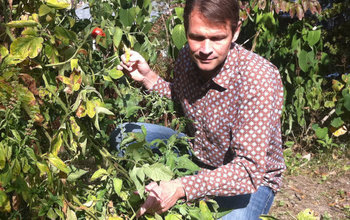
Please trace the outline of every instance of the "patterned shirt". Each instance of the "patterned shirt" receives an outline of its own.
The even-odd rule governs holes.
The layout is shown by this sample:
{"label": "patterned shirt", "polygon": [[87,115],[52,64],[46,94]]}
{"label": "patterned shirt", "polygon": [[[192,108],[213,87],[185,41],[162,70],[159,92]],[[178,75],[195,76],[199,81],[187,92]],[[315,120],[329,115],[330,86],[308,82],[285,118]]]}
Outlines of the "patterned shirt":
{"label": "patterned shirt", "polygon": [[275,193],[281,185],[282,173],[285,169],[282,148],[280,119],[283,102],[283,88],[278,69],[265,59],[237,44],[233,44],[219,73],[207,82],[203,82],[202,78],[195,64],[191,59],[188,44],[182,49],[176,62],[174,70],[174,81],[170,83],[159,77],[152,89],[164,96],[175,99],[180,102],[186,116],[194,121],[192,128],[194,139],[192,147],[196,157],[207,166],[201,169],[198,174],[180,178],[186,193],[187,201],[208,196],[231,196],[256,192],[257,187],[262,185],[271,187]]}

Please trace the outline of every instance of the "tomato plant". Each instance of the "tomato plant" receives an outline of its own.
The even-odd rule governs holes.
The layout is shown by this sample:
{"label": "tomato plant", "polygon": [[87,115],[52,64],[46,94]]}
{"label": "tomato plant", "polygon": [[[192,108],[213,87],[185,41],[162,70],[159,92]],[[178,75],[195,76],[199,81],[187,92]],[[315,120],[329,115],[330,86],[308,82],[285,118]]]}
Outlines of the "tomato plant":
{"label": "tomato plant", "polygon": [[91,35],[94,39],[95,38],[98,36],[105,37],[106,35],[101,28],[96,27],[96,28],[93,29],[91,33]]}
{"label": "tomato plant", "polygon": [[[79,19],[75,13],[75,1],[55,0],[1,1],[0,10],[0,214],[8,219],[21,218],[82,219],[133,219],[138,208],[145,197],[144,186],[151,181],[167,180],[196,172],[198,168],[186,153],[188,149],[187,142],[174,137],[166,142],[155,141],[164,157],[151,152],[145,139],[145,132],[128,136],[121,144],[126,156],[120,157],[114,149],[109,149],[109,135],[116,125],[129,121],[149,121],[166,125],[179,130],[184,129],[186,120],[175,113],[176,105],[171,101],[153,94],[145,94],[137,84],[131,82],[115,67],[120,63],[119,56],[130,48],[139,52],[156,68],[163,70],[156,61],[164,54],[168,55],[171,64],[186,41],[183,23],[183,1],[168,1],[167,13],[156,21],[161,26],[155,34],[154,22],[151,17],[152,5],[150,0],[88,1],[92,19]],[[310,147],[314,144],[320,149],[331,149],[345,143],[349,136],[350,87],[347,42],[348,20],[332,31],[327,31],[321,22],[333,18],[347,10],[350,1],[337,4],[334,8],[321,11],[317,2],[304,0],[295,2],[281,0],[267,1],[263,0],[257,1],[241,1],[241,16],[244,26],[239,42],[269,59],[279,67],[285,86],[285,100],[283,124],[283,135],[289,147],[298,142]],[[208,201],[213,208],[207,209],[207,202],[188,204],[180,202],[164,215],[147,216],[146,219],[210,219],[219,217],[218,208],[214,202]],[[174,153],[174,147],[184,153],[180,156]],[[335,76],[328,74],[334,68],[339,74]],[[171,78],[164,70],[161,74]],[[159,52],[160,47],[168,49]]]}

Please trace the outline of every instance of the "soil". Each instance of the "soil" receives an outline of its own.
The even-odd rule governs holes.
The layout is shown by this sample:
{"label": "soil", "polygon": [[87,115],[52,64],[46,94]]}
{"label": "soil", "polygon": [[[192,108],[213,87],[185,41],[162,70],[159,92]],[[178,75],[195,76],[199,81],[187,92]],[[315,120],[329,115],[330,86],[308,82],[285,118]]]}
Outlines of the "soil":
{"label": "soil", "polygon": [[284,178],[284,184],[280,192],[276,194],[275,200],[269,214],[279,219],[298,219],[297,216],[299,212],[309,209],[317,219],[350,219],[350,160],[349,159],[337,162],[338,166],[333,166],[331,165],[327,167],[322,166],[318,167],[316,166],[301,168],[297,173],[299,174],[287,174]]}

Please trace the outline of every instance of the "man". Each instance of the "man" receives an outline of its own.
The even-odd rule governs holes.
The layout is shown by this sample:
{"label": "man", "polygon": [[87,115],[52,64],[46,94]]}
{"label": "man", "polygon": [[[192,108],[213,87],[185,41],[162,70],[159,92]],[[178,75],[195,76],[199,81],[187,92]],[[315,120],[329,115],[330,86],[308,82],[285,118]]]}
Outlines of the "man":
{"label": "man", "polygon": [[126,63],[125,55],[121,56],[122,62],[118,68],[128,74],[135,80],[142,83],[147,89],[172,98],[181,103],[186,116],[194,121],[191,136],[194,136],[193,150],[203,167],[198,174],[166,182],[148,184],[146,190],[150,194],[138,212],[138,217],[147,212],[154,212],[161,213],[172,207],[178,199],[185,198],[189,201],[195,199],[211,196],[215,198],[221,206],[235,209],[222,219],[258,219],[259,215],[267,213],[272,205],[275,192],[279,189],[281,182],[281,175],[285,168],[282,151],[280,127],[280,118],[283,101],[283,88],[278,71],[270,62],[234,43],[240,32],[238,4],[236,0],[187,0],[184,14],[186,34],[188,43],[181,51],[175,65],[173,83],[168,83],[151,70],[144,58],[136,52],[131,51],[130,61]]}

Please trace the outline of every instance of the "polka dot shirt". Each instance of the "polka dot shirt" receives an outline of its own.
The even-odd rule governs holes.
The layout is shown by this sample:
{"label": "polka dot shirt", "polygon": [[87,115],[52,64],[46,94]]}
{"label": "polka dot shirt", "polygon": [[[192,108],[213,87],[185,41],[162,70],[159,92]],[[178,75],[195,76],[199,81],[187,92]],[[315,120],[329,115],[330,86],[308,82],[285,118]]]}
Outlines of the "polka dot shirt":
{"label": "polka dot shirt", "polygon": [[271,187],[276,193],[281,184],[282,173],[285,169],[282,148],[280,119],[283,102],[283,88],[278,70],[270,62],[256,54],[245,49],[241,45],[233,44],[221,70],[216,76],[204,83],[191,59],[188,45],[181,50],[174,69],[174,80],[171,84],[160,78],[151,90],[156,91],[162,95],[172,98],[180,102],[186,116],[194,121],[191,136],[194,136],[193,147],[196,157],[206,166],[198,174],[181,178],[186,193],[187,201],[208,196],[231,196],[256,192],[257,187],[262,185]]}

